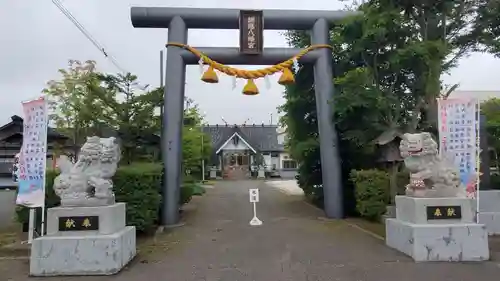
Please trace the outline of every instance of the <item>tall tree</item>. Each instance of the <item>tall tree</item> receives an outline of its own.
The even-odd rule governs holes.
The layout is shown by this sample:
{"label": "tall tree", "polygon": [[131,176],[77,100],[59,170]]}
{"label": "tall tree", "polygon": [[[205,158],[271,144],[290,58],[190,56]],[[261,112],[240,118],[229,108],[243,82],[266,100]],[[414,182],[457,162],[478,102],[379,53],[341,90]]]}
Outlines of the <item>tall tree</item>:
{"label": "tall tree", "polygon": [[95,75],[101,83],[92,87],[91,95],[97,105],[99,105],[99,110],[93,117],[100,128],[106,128],[116,130],[122,142],[123,160],[125,163],[129,163],[138,157],[137,152],[137,148],[143,144],[148,142],[148,137],[154,133],[154,112],[156,105],[152,100],[152,95],[146,93],[146,88],[139,85],[137,77],[131,73],[114,75],[99,73]]}
{"label": "tall tree", "polygon": [[481,104],[481,112],[486,118],[486,128],[488,135],[488,142],[489,146],[494,148],[497,155],[496,159],[498,159],[500,151],[500,99],[494,98],[486,101]]}
{"label": "tall tree", "polygon": [[500,0],[477,0],[477,16],[474,22],[474,32],[478,37],[481,44],[484,50],[493,54],[498,57],[500,54],[500,17],[498,16],[500,13]]}
{"label": "tall tree", "polygon": [[[201,178],[201,166],[204,159],[206,164],[209,161],[207,161],[211,154],[211,141],[209,136],[201,131],[203,125],[203,120],[204,116],[201,115],[198,105],[191,99],[186,96],[185,101],[182,142],[183,146],[182,153],[182,171],[189,171],[193,176]],[[143,95],[143,102],[148,103],[155,109],[162,107],[163,103],[164,88],[158,87]],[[151,126],[150,130],[157,135],[161,135],[162,125],[161,116],[155,114],[152,118]],[[164,126],[168,126],[168,124],[163,124]]]}
{"label": "tall tree", "polygon": [[203,132],[202,129],[204,124],[203,120],[204,116],[200,112],[198,105],[190,98],[186,98],[186,103],[189,103],[184,110],[184,122],[182,139],[183,143],[182,155],[183,159],[182,164],[183,169],[190,172],[195,177],[201,178],[202,168],[202,163],[208,163],[208,160],[211,154],[212,149],[210,136]]}
{"label": "tall tree", "polygon": [[58,80],[52,80],[47,83],[47,87],[41,91],[48,96],[50,111],[50,119],[61,132],[71,137],[74,142],[75,148],[83,141],[85,136],[89,133],[88,128],[96,124],[93,118],[98,111],[98,104],[92,97],[92,88],[99,85],[100,81],[96,76],[96,66],[95,62],[90,60],[82,62],[75,60],[70,60],[67,69],[58,69],[62,77]]}
{"label": "tall tree", "polygon": [[413,36],[409,37],[409,46],[413,47],[408,50],[416,54],[419,63],[414,64],[413,74],[415,75],[415,82],[412,90],[413,94],[424,98],[418,105],[417,109],[423,113],[421,120],[424,128],[435,127],[437,120],[437,99],[441,94],[443,88],[441,84],[441,75],[456,66],[459,59],[465,56],[477,46],[477,36],[471,27],[470,20],[476,16],[477,0],[438,0],[434,1],[424,0],[411,1],[407,0],[380,0],[376,1],[370,1],[370,5],[378,2],[381,8],[390,8],[404,12],[404,17],[414,30]]}

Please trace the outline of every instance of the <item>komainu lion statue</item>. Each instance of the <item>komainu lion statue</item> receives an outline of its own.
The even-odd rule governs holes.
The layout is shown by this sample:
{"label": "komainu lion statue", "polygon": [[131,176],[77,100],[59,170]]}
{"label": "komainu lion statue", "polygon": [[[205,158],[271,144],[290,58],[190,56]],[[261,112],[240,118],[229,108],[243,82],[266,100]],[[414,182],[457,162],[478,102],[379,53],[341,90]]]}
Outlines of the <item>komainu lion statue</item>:
{"label": "komainu lion statue", "polygon": [[465,187],[461,184],[459,172],[453,165],[441,158],[438,154],[438,145],[433,139],[430,133],[426,132],[411,134],[407,133],[402,136],[399,149],[404,161],[406,167],[410,173],[410,182],[406,187],[406,195],[418,197],[466,197]]}
{"label": "komainu lion statue", "polygon": [[110,205],[115,203],[114,194],[112,190],[113,186],[112,179],[116,171],[118,163],[120,159],[120,148],[114,138],[101,138],[95,136],[87,138],[87,142],[81,147],[77,160],[75,164],[71,163],[66,156],[62,156],[56,161],[61,173],[54,181],[54,190],[56,195],[60,197],[62,206],[93,206]]}

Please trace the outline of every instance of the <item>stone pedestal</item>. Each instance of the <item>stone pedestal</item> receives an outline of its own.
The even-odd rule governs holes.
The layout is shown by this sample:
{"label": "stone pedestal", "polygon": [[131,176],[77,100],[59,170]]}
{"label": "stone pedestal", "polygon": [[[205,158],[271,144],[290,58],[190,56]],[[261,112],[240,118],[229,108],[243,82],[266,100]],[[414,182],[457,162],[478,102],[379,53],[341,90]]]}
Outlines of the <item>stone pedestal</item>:
{"label": "stone pedestal", "polygon": [[216,179],[217,177],[217,171],[215,169],[211,169],[213,170],[210,170],[210,176],[209,174],[210,179]]}
{"label": "stone pedestal", "polygon": [[265,170],[261,169],[258,170],[257,178],[261,179],[265,178]]}
{"label": "stone pedestal", "polygon": [[[500,190],[485,190],[483,191],[479,191],[479,213],[478,215],[479,223],[486,225],[489,235],[500,235]],[[476,201],[474,201],[474,205],[473,209],[476,210]]]}
{"label": "stone pedestal", "polygon": [[386,212],[382,217],[382,222],[385,223],[385,220],[389,218],[396,218],[396,207],[393,205],[387,205],[386,208]]}
{"label": "stone pedestal", "polygon": [[488,237],[486,227],[482,224],[475,224],[472,209],[472,200],[465,198],[419,198],[404,196],[396,196],[396,218],[390,218],[386,220],[386,244],[390,247],[398,250],[410,256],[417,262],[428,261],[481,261],[489,259]]}
{"label": "stone pedestal", "polygon": [[117,273],[136,256],[136,231],[134,226],[125,226],[125,203],[117,203],[109,206],[89,207],[58,207],[49,209],[47,213],[47,235],[33,240],[31,251],[30,266],[30,276],[88,275],[109,275]]}

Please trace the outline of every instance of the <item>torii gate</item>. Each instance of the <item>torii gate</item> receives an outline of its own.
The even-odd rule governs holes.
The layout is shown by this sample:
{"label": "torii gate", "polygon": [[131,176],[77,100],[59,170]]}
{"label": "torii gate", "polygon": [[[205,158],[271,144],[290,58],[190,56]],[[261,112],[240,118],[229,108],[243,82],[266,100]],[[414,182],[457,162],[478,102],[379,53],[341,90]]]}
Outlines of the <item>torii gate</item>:
{"label": "torii gate", "polygon": [[[323,47],[330,44],[329,29],[335,22],[358,13],[349,11],[317,11],[281,10],[243,11],[232,9],[181,8],[155,7],[131,7],[131,24],[136,28],[168,28],[168,49],[166,61],[164,117],[163,124],[162,157],[165,167],[163,187],[162,225],[175,226],[179,221],[179,205],[181,169],[183,115],[186,65],[197,65],[201,59],[193,53],[197,50],[213,61],[229,65],[272,65],[289,60],[304,50],[292,48],[263,48],[263,30],[311,30],[311,44],[319,46],[319,49],[307,52],[298,60],[304,64],[314,64],[315,91],[321,156],[324,197],[324,209],[327,217],[338,219],[343,218],[343,192],[340,161],[337,136],[333,122],[333,112],[331,103],[334,92],[332,72],[332,50]],[[240,48],[219,47],[215,48],[196,48],[189,50],[187,43],[187,34],[189,28],[200,29],[240,29]],[[252,75],[236,77],[249,78],[250,87],[254,87]],[[207,82],[215,82],[216,76],[203,80]],[[292,63],[288,63],[282,70],[284,74]],[[252,89],[248,94],[258,94],[258,89]],[[252,18],[252,24],[241,20]],[[209,76],[216,74],[211,67]],[[242,35],[242,30],[248,33]]]}

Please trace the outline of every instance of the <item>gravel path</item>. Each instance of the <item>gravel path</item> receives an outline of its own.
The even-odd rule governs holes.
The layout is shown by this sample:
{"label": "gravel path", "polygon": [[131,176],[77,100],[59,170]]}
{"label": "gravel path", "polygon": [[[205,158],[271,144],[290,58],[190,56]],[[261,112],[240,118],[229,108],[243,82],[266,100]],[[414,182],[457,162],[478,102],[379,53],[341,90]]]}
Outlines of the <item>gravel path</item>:
{"label": "gravel path", "polygon": [[[179,281],[203,280],[208,281],[283,281],[287,280],[302,281],[364,281],[368,280],[379,281],[447,281],[499,280],[500,266],[497,262],[474,263],[476,264],[436,263],[416,264],[409,258],[386,247],[383,242],[347,225],[342,221],[331,221],[320,219],[322,212],[304,202],[298,196],[289,196],[259,181],[220,181],[202,197],[196,200],[197,208],[195,213],[187,217],[187,225],[174,231],[175,243],[168,245],[169,250],[155,260],[141,261],[141,258],[119,275],[107,277],[46,278],[42,280],[117,280],[124,281],[141,280],[154,281],[158,280]],[[26,262],[16,261],[0,261],[0,271],[5,279],[14,281],[29,280],[21,272],[27,269]],[[248,200],[248,188],[260,188],[260,200],[257,209],[258,216],[263,222],[263,226],[253,227],[248,224],[252,216],[252,208]]]}
{"label": "gravel path", "polygon": [[266,181],[266,185],[276,188],[281,191],[285,193],[285,194],[297,196],[304,196],[304,192],[303,191],[298,185],[296,180],[272,180],[270,181]]}

